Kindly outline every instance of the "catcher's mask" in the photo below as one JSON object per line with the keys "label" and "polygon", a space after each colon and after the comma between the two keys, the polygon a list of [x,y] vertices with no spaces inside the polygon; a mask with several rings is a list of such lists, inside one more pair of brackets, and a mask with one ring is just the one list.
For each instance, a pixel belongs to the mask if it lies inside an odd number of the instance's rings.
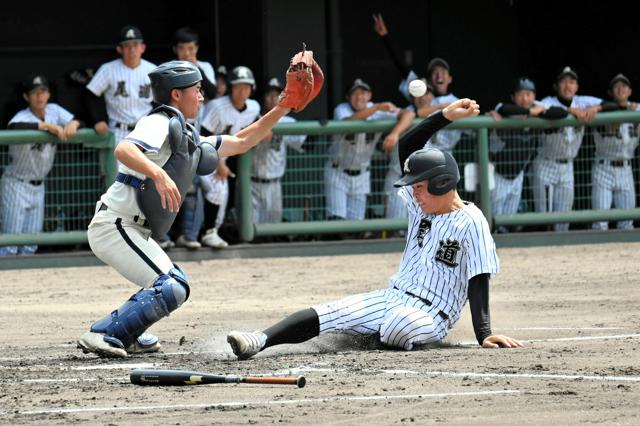
{"label": "catcher's mask", "polygon": [[256,82],[252,71],[248,67],[244,66],[237,66],[232,70],[228,80],[230,85],[242,84],[243,83],[251,85],[253,90],[255,89]]}
{"label": "catcher's mask", "polygon": [[442,195],[454,189],[460,179],[460,175],[457,162],[452,155],[436,148],[424,148],[414,152],[406,159],[403,169],[404,176],[393,184],[397,187],[411,185],[421,181],[428,180],[428,192],[434,195]]}
{"label": "catcher's mask", "polygon": [[182,89],[190,87],[196,84],[202,80],[202,76],[198,68],[190,62],[186,61],[170,61],[160,65],[148,74],[151,81],[152,92],[154,101],[160,104],[169,104],[172,89]]}

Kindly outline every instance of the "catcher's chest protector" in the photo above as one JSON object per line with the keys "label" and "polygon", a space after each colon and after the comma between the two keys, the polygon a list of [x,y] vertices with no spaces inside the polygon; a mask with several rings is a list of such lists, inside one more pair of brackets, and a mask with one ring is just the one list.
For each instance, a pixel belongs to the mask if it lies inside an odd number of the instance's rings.
{"label": "catcher's chest protector", "polygon": [[[181,204],[190,187],[196,173],[201,174],[211,174],[217,167],[218,159],[216,150],[206,142],[202,142],[206,147],[199,146],[199,135],[196,129],[190,124],[186,123],[181,112],[175,108],[165,105],[161,105],[153,110],[150,114],[162,112],[170,117],[169,122],[168,139],[172,153],[167,161],[162,167],[176,185],[180,194]],[[178,212],[171,212],[167,209],[162,208],[160,196],[152,179],[146,178],[138,191],[136,195],[139,208],[148,221],[153,236],[159,238],[166,235],[174,221]]]}

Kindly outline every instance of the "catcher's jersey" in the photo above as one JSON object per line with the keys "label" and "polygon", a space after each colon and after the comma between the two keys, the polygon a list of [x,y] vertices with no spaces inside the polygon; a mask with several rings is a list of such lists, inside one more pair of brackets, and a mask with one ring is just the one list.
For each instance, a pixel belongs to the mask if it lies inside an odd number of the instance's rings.
{"label": "catcher's jersey", "polygon": [[[618,125],[604,126],[597,127],[594,132],[595,154],[595,158],[600,159],[613,159],[615,160],[626,159],[630,160],[634,158],[634,152],[638,145],[640,132],[638,123],[622,123]],[[640,104],[635,110],[640,112]]]}
{"label": "catcher's jersey", "polygon": [[[376,145],[382,134],[380,133],[358,133],[356,134],[343,134],[335,135],[332,143],[328,150],[329,159],[338,169],[357,170],[362,170],[368,168]],[[338,105],[334,111],[334,120],[342,120],[354,114],[354,110],[347,101]],[[377,111],[367,118],[367,120],[396,119],[398,112]],[[373,102],[368,102],[367,108],[373,106]]]}
{"label": "catcher's jersey", "polygon": [[[289,147],[297,151],[301,151],[302,145],[306,139],[306,135],[278,135],[274,134],[269,142],[263,141],[253,148],[252,157],[252,170],[253,176],[265,179],[274,179],[284,176],[286,165],[286,149]],[[284,116],[279,119],[278,123],[292,123],[296,121],[293,117]]]}
{"label": "catcher's jersey", "polygon": [[[575,159],[581,145],[585,129],[583,125],[579,126],[568,126],[553,130],[549,133],[544,133],[541,138],[541,142],[538,149],[538,155],[542,158],[550,160],[565,159]],[[602,99],[590,96],[574,96],[570,107],[575,108],[585,109],[602,103]],[[549,96],[540,101],[547,109],[553,106],[568,109],[556,96]]]}
{"label": "catcher's jersey", "polygon": [[[43,180],[50,171],[54,161],[56,149],[56,144],[22,144],[20,145],[10,145],[8,149],[10,158],[10,162],[5,168],[5,175],[24,180]],[[48,103],[45,107],[45,113],[44,122],[55,124],[63,127],[73,120],[73,115],[62,107],[54,103]],[[10,121],[9,124],[16,123],[38,123],[43,121],[33,114],[30,108],[25,108],[17,113]]]}
{"label": "catcher's jersey", "polygon": [[230,96],[226,96],[209,101],[206,105],[206,113],[200,125],[213,134],[218,135],[233,135],[251,124],[259,118],[260,112],[260,106],[254,99],[247,99],[245,108],[241,111],[237,110],[231,102]]}
{"label": "catcher's jersey", "polygon": [[412,187],[402,187],[398,193],[406,201],[409,217],[407,241],[399,269],[389,280],[389,286],[409,292],[426,299],[450,317],[450,328],[459,318],[467,299],[468,281],[475,276],[483,273],[496,274],[499,270],[499,260],[489,226],[483,214],[474,204],[465,202],[464,208],[449,213],[436,215],[431,214],[425,215],[413,196]]}
{"label": "catcher's jersey", "polygon": [[[171,150],[168,140],[168,129],[169,119],[166,114],[158,113],[140,118],[135,128],[125,139],[141,147],[145,156],[154,163],[160,166],[164,165],[171,155]],[[106,193],[102,195],[101,201],[107,205],[109,209],[130,217],[141,216],[135,196],[136,189],[131,186],[116,181],[108,188]],[[129,168],[123,164],[119,162],[118,172],[144,179],[146,176]],[[221,137],[218,136],[208,140],[218,150],[221,144]]]}
{"label": "catcher's jersey", "polygon": [[151,84],[148,74],[157,66],[152,63],[142,59],[140,65],[134,69],[128,67],[120,58],[101,65],[86,88],[97,96],[102,96],[104,93],[107,113],[110,120],[110,127],[114,126],[115,122],[130,125],[136,123],[138,119],[149,113],[152,108],[152,99]]}
{"label": "catcher's jersey", "polygon": [[[439,131],[435,134],[426,142],[425,147],[434,147],[447,152],[451,153],[463,134],[461,130],[443,130],[445,129]],[[447,95],[435,97],[432,101],[431,105],[436,105],[444,103],[450,103],[460,99],[452,94],[447,94]]]}

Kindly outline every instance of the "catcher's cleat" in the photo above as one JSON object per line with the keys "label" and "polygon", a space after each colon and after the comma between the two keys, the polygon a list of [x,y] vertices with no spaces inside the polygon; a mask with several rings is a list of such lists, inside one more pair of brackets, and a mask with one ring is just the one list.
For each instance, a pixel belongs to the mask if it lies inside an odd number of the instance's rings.
{"label": "catcher's cleat", "polygon": [[151,353],[158,352],[161,348],[158,337],[150,333],[145,332],[138,337],[134,343],[129,346],[126,350],[128,354],[132,354]]}
{"label": "catcher's cleat", "polygon": [[82,335],[80,339],[77,342],[77,347],[83,351],[83,353],[94,353],[101,357],[110,358],[127,358],[127,352],[123,349],[105,341],[104,338],[105,334],[88,331]]}
{"label": "catcher's cleat", "polygon": [[230,345],[235,355],[241,360],[247,359],[253,356],[262,350],[266,344],[267,336],[261,332],[247,332],[231,331],[227,336],[227,341]]}

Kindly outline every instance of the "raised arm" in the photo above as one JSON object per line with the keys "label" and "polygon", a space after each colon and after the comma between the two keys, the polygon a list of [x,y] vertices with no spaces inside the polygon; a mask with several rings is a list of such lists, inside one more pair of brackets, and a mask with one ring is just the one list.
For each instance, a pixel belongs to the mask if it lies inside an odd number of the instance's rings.
{"label": "raised arm", "polygon": [[439,130],[454,121],[459,119],[479,115],[480,108],[476,101],[467,98],[463,98],[451,103],[440,112],[434,114],[428,117],[400,138],[399,145],[399,159],[402,168],[404,163],[411,153],[423,148],[425,143]]}

